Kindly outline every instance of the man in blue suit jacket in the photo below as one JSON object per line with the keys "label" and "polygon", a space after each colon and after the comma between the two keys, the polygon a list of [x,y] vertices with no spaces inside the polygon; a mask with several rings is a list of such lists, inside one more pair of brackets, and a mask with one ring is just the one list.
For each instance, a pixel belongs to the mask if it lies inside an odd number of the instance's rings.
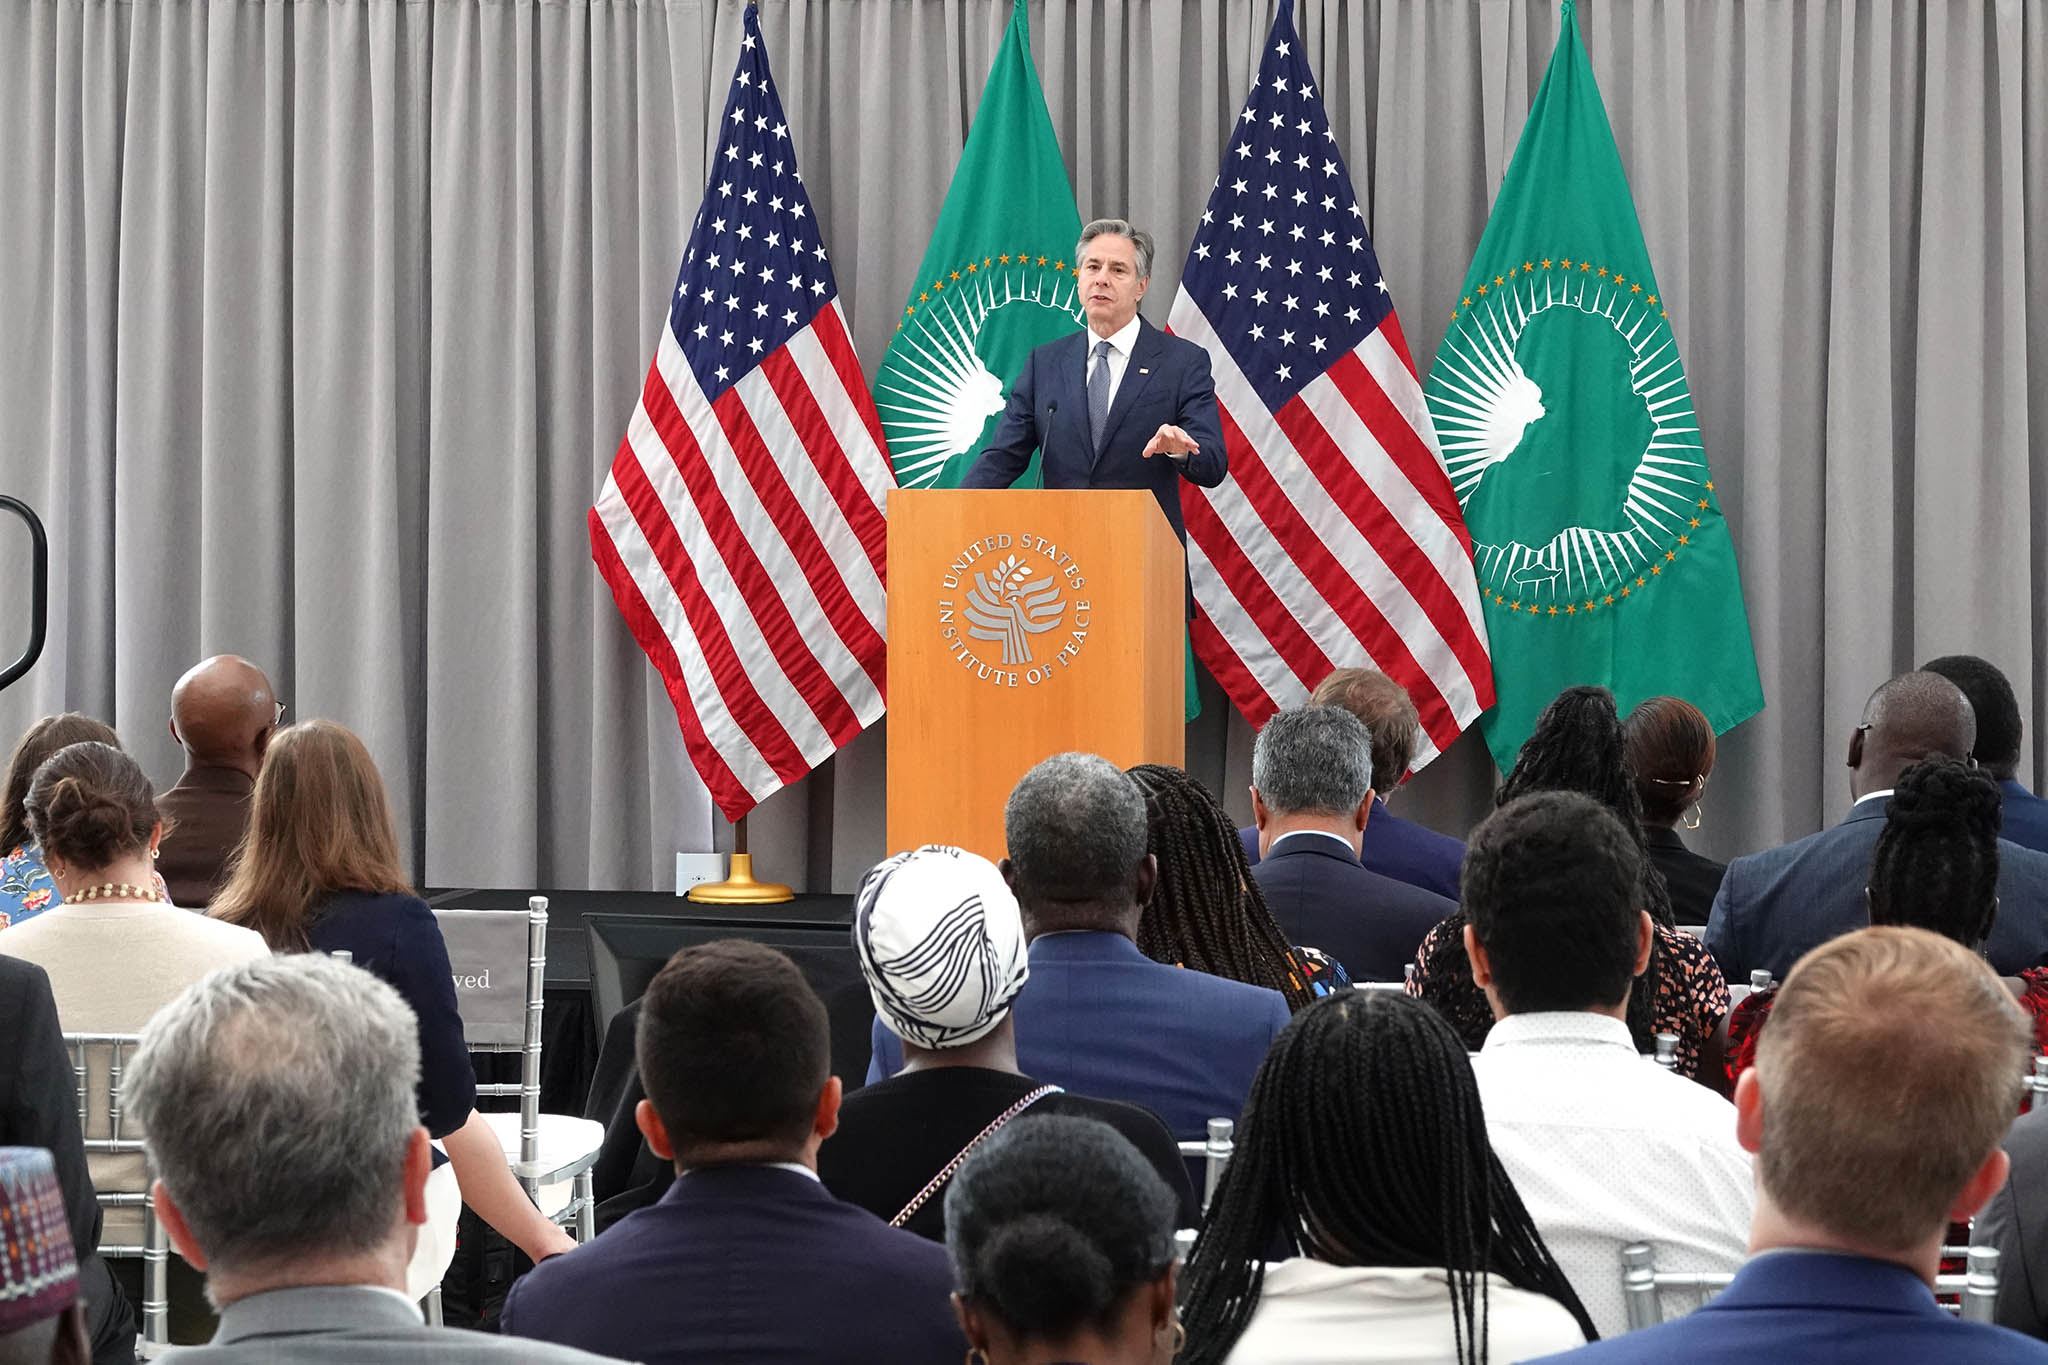
{"label": "man in blue suit jacket", "polygon": [[1261,729],[1254,743],[1252,796],[1256,827],[1267,855],[1251,869],[1269,909],[1294,943],[1318,948],[1340,961],[1353,981],[1399,981],[1426,933],[1457,908],[1455,902],[1366,869],[1359,859],[1359,845],[1372,820],[1374,765],[1369,734],[1354,716],[1337,706],[1310,706],[1274,714]]}
{"label": "man in blue suit jacket", "polygon": [[1990,662],[1972,655],[1952,655],[1929,661],[1923,669],[1950,678],[1970,700],[1978,728],[1973,752],[1979,766],[2000,784],[2003,795],[2001,836],[2005,839],[2038,852],[2048,853],[2048,802],[2016,780],[2024,733],[2023,716],[2008,678]]}
{"label": "man in blue suit jacket", "polygon": [[2017,1103],[2032,1038],[2009,994],[1984,963],[1958,944],[1920,929],[1871,928],[1834,940],[1807,958],[1779,991],[1753,1067],[1741,1076],[1735,1093],[1737,1139],[1756,1156],[1757,1201],[1750,1237],[1751,1258],[1728,1288],[1689,1315],[1546,1359],[1580,1365],[1683,1361],[1701,1365],[1750,1365],[1754,1362],[1942,1361],[1943,1365],[2037,1365],[2048,1360],[2048,1345],[2007,1329],[1950,1319],[1931,1294],[1947,1227],[1976,1213],[2005,1180],[2009,1162],[2000,1144]]}
{"label": "man in blue suit jacket", "polygon": [[[1967,699],[1951,681],[1932,672],[1903,673],[1874,692],[1850,744],[1848,760],[1855,803],[1840,825],[1781,847],[1731,861],[1710,911],[1705,940],[1729,982],[1742,982],[1759,967],[1781,978],[1804,952],[1821,942],[1869,923],[1865,886],[1892,787],[1905,767],[1929,757],[1969,758],[1975,742],[1975,720]],[[2048,855],[1999,840],[1999,909],[1984,950],[1993,966],[2008,976],[2041,963],[2048,950]]]}
{"label": "man in blue suit jacket", "polygon": [[[1371,737],[1371,757],[1375,789],[1394,790],[1411,767],[1422,734],[1417,709],[1403,686],[1375,668],[1349,667],[1335,670],[1314,689],[1308,704],[1338,706],[1359,719]],[[1460,870],[1465,850],[1464,842],[1394,815],[1377,792],[1356,849],[1357,860],[1370,871],[1456,902],[1458,898]],[[1254,826],[1238,831],[1250,863],[1256,867],[1262,856],[1258,829]]]}
{"label": "man in blue suit jacket", "polygon": [[830,1195],[815,1174],[818,1147],[836,1126],[842,1083],[829,1074],[829,1030],[825,1008],[790,959],[762,945],[732,939],[682,951],[657,972],[642,1001],[636,1049],[644,1088],[635,1118],[652,1151],[676,1164],[677,1180],[657,1204],[630,1214],[589,1245],[545,1261],[514,1285],[503,1310],[502,1331],[654,1364],[710,1361],[733,1365],[824,1359],[848,1365],[955,1365],[967,1347],[950,1305],[951,1275],[945,1249]]}
{"label": "man in blue suit jacket", "polygon": [[[1183,1141],[1203,1138],[1210,1117],[1237,1118],[1266,1049],[1290,1018],[1280,993],[1150,960],[1134,944],[1139,918],[1156,882],[1157,860],[1148,852],[1145,802],[1134,781],[1100,756],[1071,753],[1048,758],[1021,778],[1005,806],[1006,857],[998,867],[1017,896],[1027,936],[1030,976],[1012,1006],[1019,1066],[1025,1074],[1090,1097],[1124,1101],[1150,1108]],[[889,1076],[902,1066],[901,1041],[877,1021],[869,1081]]]}
{"label": "man in blue suit jacket", "polygon": [[1023,474],[1034,450],[1043,450],[1042,475],[1046,488],[1149,488],[1178,538],[1186,542],[1178,485],[1181,477],[1204,488],[1221,484],[1228,470],[1208,353],[1153,326],[1136,313],[1149,281],[1154,248],[1152,237],[1119,218],[1089,222],[1076,249],[1075,276],[1088,328],[1034,348],[1010,390],[1006,410],[992,441],[961,482],[967,488],[1009,487]]}

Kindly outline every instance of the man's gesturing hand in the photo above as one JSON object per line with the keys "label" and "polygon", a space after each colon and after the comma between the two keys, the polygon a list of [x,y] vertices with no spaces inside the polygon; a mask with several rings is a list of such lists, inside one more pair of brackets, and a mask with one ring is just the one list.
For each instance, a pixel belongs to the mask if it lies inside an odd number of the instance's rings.
{"label": "man's gesturing hand", "polygon": [[1178,462],[1184,463],[1189,455],[1198,451],[1199,446],[1182,428],[1169,424],[1162,424],[1145,447],[1142,453],[1146,459],[1158,454],[1164,454]]}

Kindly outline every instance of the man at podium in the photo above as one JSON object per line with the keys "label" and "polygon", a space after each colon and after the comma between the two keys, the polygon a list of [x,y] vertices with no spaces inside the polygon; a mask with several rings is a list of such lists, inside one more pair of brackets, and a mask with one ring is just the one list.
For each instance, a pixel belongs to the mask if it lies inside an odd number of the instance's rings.
{"label": "man at podium", "polygon": [[1150,489],[1177,537],[1186,544],[1177,479],[1212,488],[1224,480],[1227,464],[1209,358],[1203,348],[1159,330],[1136,312],[1147,288],[1154,251],[1153,238],[1123,219],[1098,219],[1085,226],[1076,249],[1074,272],[1088,324],[1086,329],[1034,348],[1011,388],[1004,414],[992,441],[962,480],[962,488],[1006,488],[1024,473],[1033,450],[1041,450],[1044,485],[1049,488]]}

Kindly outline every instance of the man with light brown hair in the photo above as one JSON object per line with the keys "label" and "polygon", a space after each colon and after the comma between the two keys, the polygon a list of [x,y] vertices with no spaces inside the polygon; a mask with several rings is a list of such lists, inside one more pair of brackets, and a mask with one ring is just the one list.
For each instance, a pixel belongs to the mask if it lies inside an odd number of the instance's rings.
{"label": "man with light brown hair", "polygon": [[[1464,854],[1463,842],[1391,814],[1385,800],[1400,784],[1411,766],[1422,735],[1417,708],[1402,685],[1377,669],[1347,666],[1333,671],[1314,690],[1307,704],[1337,706],[1356,716],[1369,732],[1375,791],[1361,839],[1358,859],[1367,870],[1456,901],[1459,895],[1459,871]],[[1257,865],[1262,858],[1256,826],[1238,831],[1250,863]]]}
{"label": "man with light brown hair", "polygon": [[1953,941],[1920,929],[1876,926],[1834,939],[1805,954],[1780,990],[1753,1067],[1737,1081],[1737,1139],[1756,1155],[1758,1195],[1748,1262],[1725,1291],[1688,1317],[1552,1358],[1574,1362],[1874,1360],[1935,1361],[1958,1365],[2048,1362],[2048,1345],[2002,1328],[1950,1319],[1930,1292],[1946,1228],[1975,1214],[2004,1182],[2009,1162],[2000,1145],[2021,1099],[2032,1034],[2009,992],[1985,961]]}

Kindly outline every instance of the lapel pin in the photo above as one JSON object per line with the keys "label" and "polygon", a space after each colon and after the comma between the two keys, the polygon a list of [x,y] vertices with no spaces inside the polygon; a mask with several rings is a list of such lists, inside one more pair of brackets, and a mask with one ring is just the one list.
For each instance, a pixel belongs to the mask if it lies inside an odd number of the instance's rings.
{"label": "lapel pin", "polygon": [[1149,374],[1149,368],[1141,367],[1139,373],[1142,375]]}

